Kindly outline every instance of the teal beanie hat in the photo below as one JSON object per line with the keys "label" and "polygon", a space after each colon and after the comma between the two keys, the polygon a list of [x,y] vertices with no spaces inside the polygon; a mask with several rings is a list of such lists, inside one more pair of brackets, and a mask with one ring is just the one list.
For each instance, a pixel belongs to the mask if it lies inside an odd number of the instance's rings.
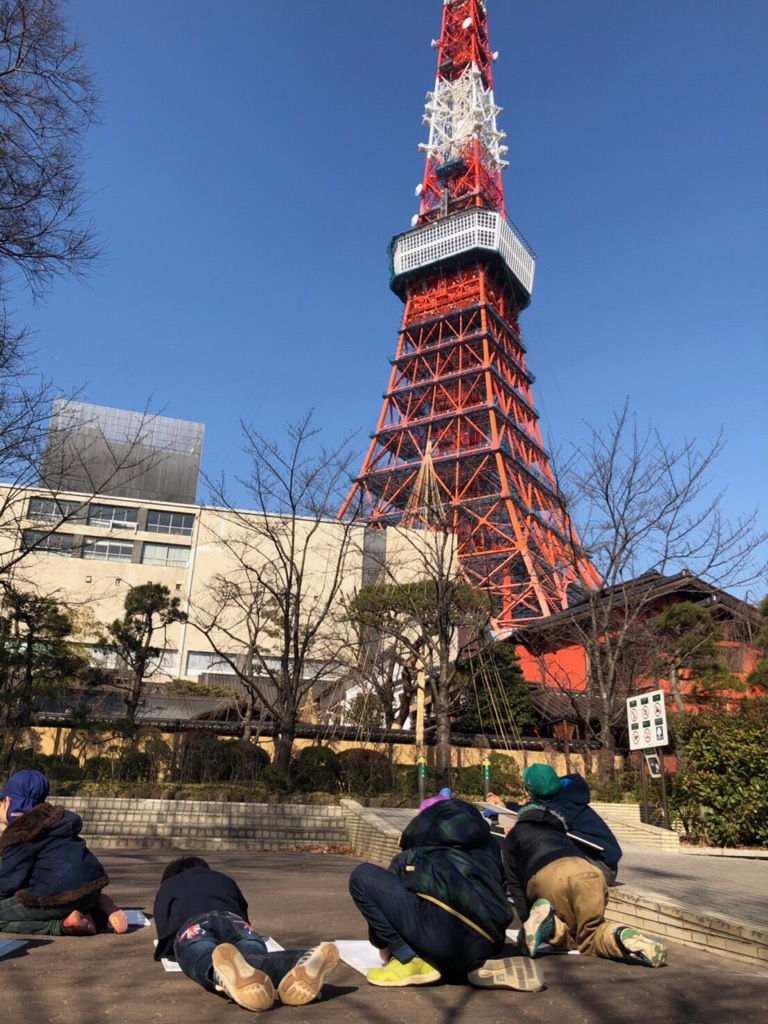
{"label": "teal beanie hat", "polygon": [[557,774],[552,767],[542,764],[535,764],[525,769],[523,776],[523,782],[531,797],[534,801],[545,802],[552,799],[559,794],[561,787],[561,781]]}

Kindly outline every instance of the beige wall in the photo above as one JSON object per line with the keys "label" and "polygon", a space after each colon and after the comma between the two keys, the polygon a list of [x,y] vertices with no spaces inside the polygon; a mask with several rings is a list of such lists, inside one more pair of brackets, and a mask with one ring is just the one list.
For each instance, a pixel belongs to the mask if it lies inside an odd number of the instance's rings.
{"label": "beige wall", "polygon": [[[74,733],[71,729],[48,727],[29,730],[31,740],[39,753],[46,754],[72,753],[82,761],[89,757],[108,754],[108,748],[119,744],[120,740],[105,734],[102,738],[86,742],[84,733]],[[535,763],[544,763],[550,765],[560,774],[584,771],[583,758],[579,755],[570,755],[569,768],[562,753],[554,751],[499,750],[494,752],[502,756],[511,758],[516,762],[520,772],[526,767]],[[479,747],[460,748],[456,747],[452,749],[452,765],[457,768],[477,767],[480,774],[483,757],[490,751]],[[398,764],[412,764],[415,772],[417,753],[414,745],[393,743],[392,748],[393,761]],[[340,740],[322,744],[339,753],[344,750],[361,748],[388,752],[388,745]],[[274,740],[266,736],[258,741],[272,760],[274,756]],[[294,754],[303,748],[316,745],[314,741],[307,739],[297,739],[294,744]],[[160,734],[161,738],[170,746],[177,742],[180,734]],[[434,764],[434,748],[426,747],[427,765]],[[153,730],[149,735],[157,736]]]}
{"label": "beige wall", "polygon": [[[238,564],[240,537],[247,536],[250,525],[263,523],[263,516],[253,511],[236,512],[205,506],[173,504],[101,496],[95,497],[57,493],[58,501],[77,501],[82,509],[56,529],[58,533],[102,539],[133,542],[133,561],[99,560],[45,553],[28,553],[13,569],[13,579],[18,584],[60,601],[77,613],[81,643],[95,643],[101,626],[121,616],[127,588],[149,582],[164,583],[189,615],[189,624],[174,624],[168,629],[165,648],[179,652],[174,671],[156,674],[155,680],[187,677],[188,652],[208,652],[214,649],[195,624],[209,621],[213,606],[212,583],[217,578],[237,579],[241,572]],[[333,568],[343,547],[344,569],[335,602],[338,609],[362,586],[365,528],[332,521],[295,520],[301,555],[306,558],[306,580],[314,600],[321,601],[331,590]],[[191,536],[150,532],[136,528],[102,527],[87,524],[89,501],[138,510],[151,510],[184,513],[195,517]],[[36,489],[16,490],[0,486],[0,564],[6,564],[20,548],[24,529],[53,530],[52,524],[38,524],[26,516],[30,497],[51,499],[50,492]],[[424,573],[424,544],[435,543],[425,531],[386,530],[386,563],[389,574],[406,581]],[[144,543],[170,544],[188,550],[187,566],[181,567],[140,564]],[[329,625],[318,641],[317,656],[333,661],[352,657],[349,638],[338,634],[340,615],[333,615],[333,636]],[[251,542],[247,557],[265,560],[273,553],[262,532],[256,546]],[[268,634],[260,633],[260,648],[270,654]],[[226,622],[230,626],[238,620],[234,608]],[[270,522],[279,529],[282,521],[274,516]],[[216,645],[227,646],[220,634]]]}

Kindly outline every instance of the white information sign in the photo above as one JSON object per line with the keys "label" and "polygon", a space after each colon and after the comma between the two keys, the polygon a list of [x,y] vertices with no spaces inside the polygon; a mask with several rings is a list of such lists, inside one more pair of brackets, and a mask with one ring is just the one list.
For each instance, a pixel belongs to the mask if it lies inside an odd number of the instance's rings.
{"label": "white information sign", "polygon": [[626,700],[630,750],[642,750],[668,744],[668,736],[664,690],[658,690],[631,697]]}

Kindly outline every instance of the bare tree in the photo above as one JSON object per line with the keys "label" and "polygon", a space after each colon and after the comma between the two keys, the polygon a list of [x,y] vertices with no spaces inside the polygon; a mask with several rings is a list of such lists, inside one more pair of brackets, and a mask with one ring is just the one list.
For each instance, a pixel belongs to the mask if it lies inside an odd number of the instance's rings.
{"label": "bare tree", "polygon": [[85,197],[81,168],[83,137],[95,118],[96,96],[92,76],[85,62],[82,45],[65,21],[60,0],[0,0],[0,247],[0,286],[5,288],[11,267],[21,272],[35,297],[41,297],[57,275],[83,272],[99,253],[89,218],[84,211]]}
{"label": "bare tree", "polygon": [[58,275],[85,273],[100,253],[85,207],[81,168],[83,136],[95,119],[96,93],[90,71],[84,61],[82,45],[66,24],[59,0],[0,0],[0,231],[0,473],[3,479],[17,479],[20,471],[34,465],[44,439],[53,387],[30,368],[26,352],[28,329],[15,323],[9,307],[9,287],[14,275],[21,275],[35,298],[40,299]]}
{"label": "bare tree", "polygon": [[225,509],[226,530],[215,539],[225,548],[231,564],[226,573],[211,580],[206,605],[195,608],[193,622],[242,683],[244,689],[278,724],[275,758],[276,772],[287,774],[300,711],[312,693],[316,694],[338,674],[340,663],[346,659],[346,645],[336,626],[342,592],[350,587],[354,526],[332,518],[340,506],[354,453],[349,449],[350,438],[330,450],[321,444],[310,412],[296,423],[286,426],[287,442],[285,448],[244,424],[245,450],[251,465],[250,477],[240,481],[255,504],[255,511],[241,512],[232,503],[223,482],[210,484],[214,503]]}
{"label": "bare tree", "polygon": [[[29,354],[30,329],[17,323],[10,307],[12,286],[19,277],[36,300],[42,298],[59,275],[84,275],[99,256],[99,245],[84,205],[87,198],[82,179],[82,146],[87,129],[95,122],[97,95],[81,42],[67,24],[61,0],[0,0],[0,479],[9,483],[0,499],[0,517],[4,523],[18,522],[17,501],[23,488],[37,481],[48,431],[50,408],[57,389],[34,369]],[[15,563],[22,551],[17,547],[5,568]]]}
{"label": "bare tree", "polygon": [[[579,524],[583,547],[603,581],[600,589],[583,588],[583,600],[551,622],[529,630],[529,640],[539,633],[539,646],[582,648],[585,658],[588,739],[592,720],[597,721],[596,736],[600,748],[599,769],[604,779],[613,772],[617,727],[623,720],[623,702],[632,689],[649,677],[658,649],[650,640],[646,624],[668,598],[671,582],[679,577],[699,578],[712,587],[743,585],[764,575],[766,533],[758,532],[755,512],[730,523],[722,511],[722,492],[712,492],[712,478],[717,458],[723,447],[722,437],[701,448],[694,439],[672,444],[653,428],[641,429],[626,403],[605,429],[591,428],[585,443],[577,448],[559,476],[559,489],[573,521]],[[574,681],[563,678],[560,683],[568,688]],[[526,629],[518,637],[526,644]]]}
{"label": "bare tree", "polygon": [[387,558],[379,581],[361,589],[349,606],[348,615],[363,636],[378,636],[382,642],[400,649],[399,661],[409,669],[407,679],[411,686],[413,670],[422,671],[431,696],[431,707],[435,722],[436,770],[441,784],[449,785],[451,769],[451,707],[455,692],[458,667],[468,651],[476,651],[490,641],[489,630],[492,608],[489,594],[465,581],[456,562],[456,537],[440,520],[440,510],[434,505],[428,512],[416,510],[410,521],[411,530],[396,531],[402,542],[402,557]]}

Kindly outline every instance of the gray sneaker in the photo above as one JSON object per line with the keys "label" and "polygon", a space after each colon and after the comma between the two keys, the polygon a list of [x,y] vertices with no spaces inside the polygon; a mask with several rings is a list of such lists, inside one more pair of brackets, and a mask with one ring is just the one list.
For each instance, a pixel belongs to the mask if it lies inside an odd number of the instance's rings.
{"label": "gray sneaker", "polygon": [[538,992],[544,988],[543,972],[539,964],[528,958],[521,956],[492,960],[488,960],[479,968],[468,974],[468,979],[473,986],[483,988],[502,988],[520,991]]}
{"label": "gray sneaker", "polygon": [[271,1008],[275,997],[273,984],[266,974],[248,964],[234,945],[227,943],[222,943],[213,950],[212,957],[214,980],[217,990],[222,991],[241,1007],[253,1011],[263,1011]]}
{"label": "gray sneaker", "polygon": [[320,992],[326,976],[338,966],[340,959],[339,950],[333,942],[324,942],[305,953],[297,963],[283,978],[279,983],[277,993],[283,1004],[297,1006],[306,1004],[314,1000]]}

